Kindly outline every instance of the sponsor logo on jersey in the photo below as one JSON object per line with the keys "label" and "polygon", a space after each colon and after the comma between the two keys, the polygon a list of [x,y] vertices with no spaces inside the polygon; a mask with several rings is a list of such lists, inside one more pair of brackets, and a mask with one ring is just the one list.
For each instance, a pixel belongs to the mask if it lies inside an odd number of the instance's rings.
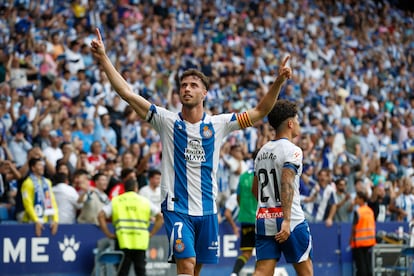
{"label": "sponsor logo on jersey", "polygon": [[259,210],[257,213],[256,218],[259,219],[270,219],[279,218],[283,218],[283,211],[281,207],[276,207],[274,208],[259,208]]}
{"label": "sponsor logo on jersey", "polygon": [[206,160],[204,148],[202,146],[200,141],[198,140],[192,140],[188,143],[188,147],[185,150],[184,154],[187,161],[200,162],[205,162]]}

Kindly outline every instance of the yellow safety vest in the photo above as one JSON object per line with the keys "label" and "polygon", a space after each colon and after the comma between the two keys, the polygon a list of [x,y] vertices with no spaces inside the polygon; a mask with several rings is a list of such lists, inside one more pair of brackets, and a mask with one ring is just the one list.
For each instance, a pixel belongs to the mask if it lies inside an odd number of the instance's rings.
{"label": "yellow safety vest", "polygon": [[376,244],[375,221],[374,214],[371,208],[365,205],[358,208],[358,214],[359,218],[357,223],[354,227],[354,231],[353,236],[351,242],[351,248],[366,247],[374,246]]}
{"label": "yellow safety vest", "polygon": [[148,229],[150,224],[151,212],[149,200],[139,195],[135,192],[131,191],[112,198],[112,222],[115,229],[118,242],[121,249],[131,249],[146,250],[149,245],[149,233]]}

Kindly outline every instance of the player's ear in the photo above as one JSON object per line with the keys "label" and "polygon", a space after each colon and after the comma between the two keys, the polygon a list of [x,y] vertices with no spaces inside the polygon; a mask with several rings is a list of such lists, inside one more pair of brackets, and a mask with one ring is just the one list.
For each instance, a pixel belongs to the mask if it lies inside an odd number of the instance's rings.
{"label": "player's ear", "polygon": [[289,118],[287,122],[289,128],[293,128],[294,123],[293,118]]}

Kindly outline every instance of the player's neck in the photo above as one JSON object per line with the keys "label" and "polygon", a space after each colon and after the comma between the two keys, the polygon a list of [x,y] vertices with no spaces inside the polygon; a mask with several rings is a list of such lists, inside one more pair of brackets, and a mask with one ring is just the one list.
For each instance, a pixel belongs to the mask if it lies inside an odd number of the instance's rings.
{"label": "player's neck", "polygon": [[202,119],[204,114],[204,110],[202,105],[200,105],[198,106],[189,107],[183,106],[182,108],[181,115],[183,120],[187,121],[192,124],[200,122]]}
{"label": "player's neck", "polygon": [[280,133],[275,135],[275,140],[284,139],[288,139],[286,140],[292,141],[292,135],[290,133],[286,132],[282,132]]}

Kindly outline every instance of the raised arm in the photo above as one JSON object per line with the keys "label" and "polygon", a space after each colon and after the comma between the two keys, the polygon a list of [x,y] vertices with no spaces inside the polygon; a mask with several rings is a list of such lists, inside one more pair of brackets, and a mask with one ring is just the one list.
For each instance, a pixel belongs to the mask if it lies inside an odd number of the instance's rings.
{"label": "raised arm", "polygon": [[151,103],[146,100],[142,97],[134,93],[131,88],[126,81],[116,69],[111,62],[105,51],[105,47],[103,42],[102,37],[98,28],[96,28],[96,34],[97,38],[92,40],[91,45],[91,50],[94,57],[101,65],[115,91],[134,109],[141,119],[145,119],[145,117],[150,107]]}
{"label": "raised arm", "polygon": [[291,78],[292,72],[291,68],[286,65],[290,57],[291,56],[286,56],[283,61],[281,65],[279,70],[279,74],[276,79],[271,86],[269,90],[266,94],[260,101],[256,107],[248,110],[247,112],[250,118],[252,124],[264,118],[271,110],[276,102],[280,92],[282,86],[287,79]]}

